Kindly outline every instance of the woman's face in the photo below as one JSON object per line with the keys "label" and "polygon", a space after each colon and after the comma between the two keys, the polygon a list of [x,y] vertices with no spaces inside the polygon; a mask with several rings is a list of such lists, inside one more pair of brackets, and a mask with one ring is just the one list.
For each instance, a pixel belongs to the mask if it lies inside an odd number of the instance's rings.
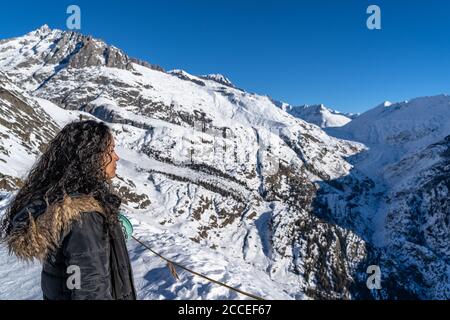
{"label": "woman's face", "polygon": [[106,164],[105,168],[105,172],[108,178],[113,179],[116,175],[116,170],[117,166],[116,163],[119,159],[119,158],[115,151],[115,142],[113,137],[112,141],[110,146],[105,157]]}

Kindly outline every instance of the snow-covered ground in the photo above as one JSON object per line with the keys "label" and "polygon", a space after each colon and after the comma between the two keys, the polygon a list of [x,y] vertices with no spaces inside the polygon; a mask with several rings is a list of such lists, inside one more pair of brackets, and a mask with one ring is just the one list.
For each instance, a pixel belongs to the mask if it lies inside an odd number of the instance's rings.
{"label": "snow-covered ground", "polygon": [[[288,294],[275,285],[265,272],[256,272],[250,264],[244,264],[240,261],[231,258],[226,259],[214,250],[209,250],[200,245],[193,244],[180,233],[170,232],[161,228],[149,216],[142,213],[134,213],[132,208],[124,206],[123,210],[127,213],[133,225],[134,231],[133,235],[167,258],[204,275],[242,290],[267,299],[293,299]],[[131,239],[127,244],[134,274],[135,283],[139,299],[247,299],[250,298],[210,282],[181,269],[177,270],[179,278],[175,280],[164,261],[147,250],[142,245]],[[35,300],[42,299],[42,292],[40,287],[41,267],[39,263],[24,262],[20,261],[14,256],[9,255],[6,246],[0,245],[0,278],[2,282],[0,289],[0,300],[20,299]],[[5,208],[6,198],[0,204],[0,208]]]}

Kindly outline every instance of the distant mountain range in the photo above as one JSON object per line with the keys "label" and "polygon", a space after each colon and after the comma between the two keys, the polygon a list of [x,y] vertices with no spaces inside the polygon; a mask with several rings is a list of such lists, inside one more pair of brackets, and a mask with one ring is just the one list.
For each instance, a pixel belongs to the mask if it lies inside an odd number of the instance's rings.
{"label": "distant mountain range", "polygon": [[284,110],[294,116],[304,120],[308,122],[316,124],[322,128],[331,127],[339,127],[345,125],[358,116],[358,114],[344,113],[344,114],[326,107],[322,103],[317,105],[311,105],[295,106],[285,105]]}

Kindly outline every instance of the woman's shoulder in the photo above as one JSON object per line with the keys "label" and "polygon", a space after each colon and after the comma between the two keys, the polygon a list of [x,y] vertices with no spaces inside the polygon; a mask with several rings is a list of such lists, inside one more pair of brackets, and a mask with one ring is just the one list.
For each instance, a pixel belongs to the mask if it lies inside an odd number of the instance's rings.
{"label": "woman's shoulder", "polygon": [[74,217],[75,216],[83,213],[93,212],[104,215],[104,209],[100,202],[90,195],[80,194],[65,196],[60,203],[60,205],[64,211],[69,212],[73,212]]}
{"label": "woman's shoulder", "polygon": [[105,220],[105,216],[104,209],[100,202],[91,196],[87,195],[79,194],[81,195],[72,195],[63,200],[63,204],[62,213],[67,216],[68,222],[63,224],[71,229],[76,228],[80,228],[84,225],[83,229],[88,228],[101,229]]}

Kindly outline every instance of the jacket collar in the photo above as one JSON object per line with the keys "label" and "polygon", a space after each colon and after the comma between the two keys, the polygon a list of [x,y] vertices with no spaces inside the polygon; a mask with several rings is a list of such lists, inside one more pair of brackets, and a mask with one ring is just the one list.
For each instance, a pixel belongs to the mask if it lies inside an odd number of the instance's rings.
{"label": "jacket collar", "polygon": [[103,214],[104,210],[98,201],[91,196],[87,195],[83,195],[71,196],[65,195],[63,199],[55,203],[48,207],[42,199],[32,201],[25,207],[17,213],[14,219],[14,226],[10,235],[7,240],[7,243],[10,253],[14,253],[18,257],[25,260],[32,260],[36,258],[41,261],[45,259],[49,251],[56,249],[58,247],[61,234],[67,232],[70,228],[71,223],[80,219],[81,213],[95,211]]}

